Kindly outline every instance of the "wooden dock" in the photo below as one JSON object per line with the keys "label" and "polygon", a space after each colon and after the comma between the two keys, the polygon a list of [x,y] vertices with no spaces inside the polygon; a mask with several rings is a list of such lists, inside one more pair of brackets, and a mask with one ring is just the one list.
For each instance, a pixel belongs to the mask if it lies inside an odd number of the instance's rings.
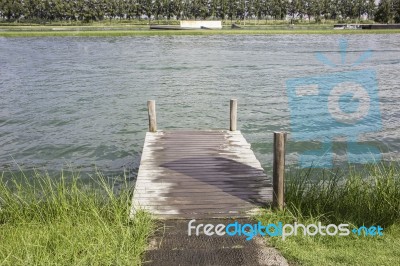
{"label": "wooden dock", "polygon": [[[272,202],[273,195],[272,180],[266,176],[260,163],[256,158],[248,143],[240,132],[236,130],[236,111],[231,109],[231,130],[207,130],[195,131],[191,130],[161,131],[156,130],[155,109],[149,104],[149,131],[155,132],[147,132],[133,197],[131,217],[140,209],[147,210],[158,219],[174,219],[248,217],[256,213],[260,207]],[[234,103],[232,108],[236,108]]]}

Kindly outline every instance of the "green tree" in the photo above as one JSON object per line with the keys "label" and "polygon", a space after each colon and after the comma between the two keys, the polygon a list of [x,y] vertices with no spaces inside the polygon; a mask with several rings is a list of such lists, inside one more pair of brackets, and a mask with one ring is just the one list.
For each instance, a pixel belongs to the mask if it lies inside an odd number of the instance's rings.
{"label": "green tree", "polygon": [[166,7],[168,4],[168,0],[154,0],[153,3],[153,7],[152,5],[153,10],[152,13],[153,13],[156,20],[158,20],[160,15],[164,17],[164,16],[166,12],[167,7]]}
{"label": "green tree", "polygon": [[333,0],[323,0],[321,4],[321,15],[326,19],[335,19],[337,15],[337,13],[335,9],[336,6],[335,3],[337,1]]}
{"label": "green tree", "polygon": [[393,4],[394,20],[395,23],[400,23],[400,0],[395,0]]}
{"label": "green tree", "polygon": [[288,7],[288,1],[286,0],[274,0],[270,1],[272,2],[271,16],[273,16],[275,20],[280,19],[284,19],[288,12],[287,13]]}
{"label": "green tree", "polygon": [[237,19],[243,20],[245,19],[246,7],[246,0],[239,0],[237,3],[236,7],[236,11],[235,14]]}
{"label": "green tree", "polygon": [[351,19],[355,17],[354,12],[354,2],[350,0],[339,0],[338,5],[338,10],[342,19],[346,20],[347,19]]}
{"label": "green tree", "polygon": [[149,21],[150,22],[152,16],[154,11],[154,6],[155,2],[152,0],[139,0],[139,3],[140,9],[142,12],[143,13],[138,13],[139,17],[143,15],[145,15]]}
{"label": "green tree", "polygon": [[182,13],[183,15],[184,4],[183,0],[174,0],[175,5],[176,9],[175,12],[176,18],[177,20],[181,19]]}
{"label": "green tree", "polygon": [[322,6],[323,2],[316,0],[306,0],[305,3],[305,12],[307,15],[309,21],[310,21],[312,17],[317,21],[320,21],[320,17],[322,12]]}
{"label": "green tree", "polygon": [[168,20],[175,16],[176,15],[180,12],[178,8],[179,5],[178,5],[177,1],[173,0],[166,0],[164,6],[165,4],[164,11],[164,15]]}
{"label": "green tree", "polygon": [[387,23],[390,21],[391,21],[393,15],[392,12],[392,1],[388,0],[381,0],[379,3],[376,14],[375,15],[375,21],[379,22],[380,23]]}
{"label": "green tree", "polygon": [[293,19],[298,17],[302,19],[307,14],[309,19],[314,18],[317,22],[322,17],[336,19],[340,17],[353,19],[368,15],[369,20],[375,17],[378,22],[388,22],[393,20],[400,22],[399,0],[382,0],[377,9],[374,0],[255,0],[0,0],[0,18],[11,21],[21,19],[41,21],[72,20],[88,21],[109,19],[136,18],[140,19],[145,15],[149,20],[153,17],[157,18],[196,19],[207,19],[212,18],[227,19],[239,19],[252,18],[261,19],[271,17],[278,19],[284,19],[288,14]]}
{"label": "green tree", "polygon": [[362,15],[366,14],[367,13],[368,5],[368,1],[366,0],[358,0],[353,2],[353,14],[360,20]]}
{"label": "green tree", "polygon": [[130,20],[130,19],[134,18],[136,14],[137,2],[136,0],[124,0],[124,10],[122,11],[126,17],[126,18]]}
{"label": "green tree", "polygon": [[216,7],[216,17],[221,19],[224,20],[225,20],[228,14],[228,2],[232,0],[214,0],[213,2],[215,3]]}
{"label": "green tree", "polygon": [[23,6],[23,1],[19,0],[3,0],[1,1],[0,2],[0,12],[1,16],[5,18],[9,21],[14,20],[18,20],[20,17],[24,15],[25,11],[24,4]]}
{"label": "green tree", "polygon": [[236,13],[238,2],[239,1],[233,0],[229,0],[227,7],[227,13],[228,17],[231,21],[232,23],[234,17],[235,19],[236,17]]}
{"label": "green tree", "polygon": [[366,7],[366,11],[368,18],[369,19],[373,19],[374,17],[374,15],[376,11],[376,7],[375,0],[368,0],[367,3]]}
{"label": "green tree", "polygon": [[292,19],[295,19],[301,12],[301,8],[300,6],[301,4],[299,0],[293,0],[289,2],[288,7],[288,15],[291,16]]}

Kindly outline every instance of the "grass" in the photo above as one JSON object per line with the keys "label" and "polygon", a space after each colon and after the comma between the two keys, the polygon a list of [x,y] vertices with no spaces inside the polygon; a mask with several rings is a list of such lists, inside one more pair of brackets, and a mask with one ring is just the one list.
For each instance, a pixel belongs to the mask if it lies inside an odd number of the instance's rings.
{"label": "grass", "polygon": [[209,30],[152,30],[130,31],[122,31],[117,31],[31,31],[9,32],[0,32],[0,37],[107,37],[136,36],[165,36],[188,35],[242,35],[262,35],[285,34],[320,34],[324,35],[329,34],[399,34],[400,30],[370,30],[360,31],[350,30],[346,31],[340,30],[217,30],[213,31]]}
{"label": "grass", "polygon": [[[138,213],[133,220],[129,219],[129,210],[131,202],[131,191],[126,181],[120,186],[108,182],[105,177],[98,173],[87,182],[75,174],[68,178],[62,173],[56,178],[35,172],[31,178],[25,175],[8,177],[4,173],[0,178],[0,265],[141,265],[141,257],[147,245],[147,239],[153,228],[153,223],[147,213]],[[257,218],[265,223],[290,223],[315,224],[319,222],[336,224],[347,223],[356,227],[364,225],[380,225],[384,227],[383,236],[378,237],[349,235],[350,236],[289,236],[284,241],[277,237],[267,238],[268,242],[280,250],[291,263],[303,265],[397,265],[400,257],[400,165],[396,163],[367,165],[362,167],[351,166],[333,171],[312,169],[302,170],[296,169],[289,171],[286,187],[286,209],[282,211],[266,210]]]}
{"label": "grass", "polygon": [[230,29],[230,27],[225,27],[221,30],[150,30],[148,25],[127,25],[117,24],[107,25],[59,26],[49,25],[45,26],[37,25],[24,25],[12,26],[0,24],[0,37],[63,37],[67,36],[86,37],[106,37],[129,36],[160,36],[183,35],[260,35],[283,34],[400,34],[400,29],[384,30],[333,30],[331,25],[310,24],[300,25],[295,25],[291,28],[286,25],[247,25],[240,29]]}
{"label": "grass", "polygon": [[153,223],[149,216],[145,213],[137,213],[134,219],[129,219],[129,210],[131,202],[131,192],[126,182],[120,189],[108,182],[101,174],[97,174],[88,182],[83,182],[79,175],[74,174],[71,178],[66,178],[63,173],[57,178],[52,178],[47,174],[35,173],[31,179],[24,175],[8,177],[3,174],[0,181],[0,265],[141,265],[141,257],[147,245],[147,238],[152,231]]}
{"label": "grass", "polygon": [[286,258],[296,264],[305,265],[398,265],[400,256],[400,166],[397,162],[389,164],[377,164],[361,167],[352,167],[335,171],[321,170],[290,170],[286,188],[286,210],[275,212],[267,209],[258,219],[268,223],[276,223],[280,221],[287,223],[317,224],[320,220],[324,225],[332,223],[336,224],[345,223],[351,224],[350,228],[362,226],[381,225],[384,229],[384,235],[379,237],[350,235],[346,236],[291,236],[283,240],[275,237],[269,238],[268,242],[279,249]]}

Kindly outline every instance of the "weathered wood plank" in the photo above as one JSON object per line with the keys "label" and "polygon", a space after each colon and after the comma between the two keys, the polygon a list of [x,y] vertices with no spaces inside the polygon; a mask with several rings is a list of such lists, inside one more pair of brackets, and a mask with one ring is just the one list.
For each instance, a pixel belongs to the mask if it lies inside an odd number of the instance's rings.
{"label": "weathered wood plank", "polygon": [[206,197],[214,195],[223,196],[231,196],[235,197],[248,196],[259,196],[263,194],[263,192],[272,192],[272,189],[267,189],[263,191],[224,191],[220,190],[208,191],[201,190],[191,189],[191,191],[182,191],[184,190],[176,191],[165,191],[156,190],[158,191],[146,190],[135,190],[134,193],[136,193],[138,197],[142,196],[143,195],[149,195],[153,194],[154,195],[170,197],[173,196],[186,196],[190,197],[195,196],[200,196]]}
{"label": "weathered wood plank", "polygon": [[252,177],[250,176],[259,177],[264,175],[261,169],[251,170],[239,172],[228,172],[218,171],[220,172],[210,170],[206,171],[202,171],[199,168],[197,171],[179,172],[169,169],[162,168],[158,168],[154,170],[145,170],[144,168],[139,170],[138,176],[140,174],[148,176],[154,176],[157,178],[163,178],[167,175],[171,178],[177,176],[189,176],[192,178],[197,178],[201,174],[201,178],[205,178],[214,176],[229,177],[231,176],[232,178],[239,177],[247,176]]}
{"label": "weathered wood plank", "polygon": [[[178,198],[176,197],[157,199],[156,200],[152,197],[140,197],[142,198],[137,198],[138,202],[137,204],[141,203],[142,204],[148,206],[166,206],[167,202],[170,206],[186,204],[187,205],[214,205],[217,199],[218,204],[228,204],[226,203],[235,204],[251,204],[252,202],[248,200],[239,199],[235,198],[229,198],[225,197],[206,199],[198,197],[194,199],[183,197]],[[264,197],[263,201],[267,201],[269,199]]]}
{"label": "weathered wood plank", "polygon": [[181,131],[174,131],[147,133],[132,202],[132,215],[139,209],[146,209],[159,218],[194,218],[199,217],[203,218],[222,217],[247,217],[261,206],[272,201],[272,192],[271,181],[264,173],[261,165],[250,148],[250,144],[245,140],[240,131],[203,131],[183,130]]}
{"label": "weathered wood plank", "polygon": [[[262,178],[257,179],[253,179],[245,178],[245,177],[241,179],[212,179],[205,181],[201,180],[189,179],[178,179],[180,178],[164,180],[166,179],[157,179],[145,180],[140,183],[141,184],[151,183],[152,184],[164,184],[192,186],[199,185],[208,185],[212,186],[225,185],[229,185],[238,184],[238,186],[241,186],[246,184],[257,185],[262,185],[267,188],[271,184],[270,180],[266,180]],[[137,185],[136,188],[138,187]]]}
{"label": "weathered wood plank", "polygon": [[[205,208],[192,210],[157,210],[151,209],[151,213],[156,215],[160,217],[162,217],[165,215],[171,214],[175,214],[177,218],[178,217],[182,217],[179,215],[184,214],[202,214],[204,219],[204,216],[208,216],[210,214],[225,214],[227,215],[232,214],[230,215],[235,214],[239,215],[240,214],[244,215],[244,217],[247,217],[253,213],[258,211],[258,208],[254,207],[253,209],[245,208],[229,210],[220,208],[221,209],[209,209]],[[149,209],[148,207],[147,210]]]}
{"label": "weathered wood plank", "polygon": [[[208,174],[206,175],[200,172],[199,177],[201,175],[201,181],[204,182],[208,183],[212,181],[234,181],[249,180],[249,182],[253,181],[255,182],[265,180],[271,181],[268,177],[267,179],[260,174],[248,175],[245,176],[244,174],[238,175],[232,175],[228,174],[224,175],[215,173],[216,174]],[[152,173],[154,174],[150,176],[145,180],[152,182],[160,180],[164,180],[172,182],[192,180],[200,180],[192,177],[193,176],[189,176],[181,174],[177,174],[166,179],[162,176],[161,176],[157,173]],[[146,181],[142,181],[140,182],[144,182]]]}
{"label": "weathered wood plank", "polygon": [[267,188],[262,187],[254,187],[243,185],[245,186],[239,187],[222,187],[210,186],[198,188],[181,188],[177,186],[168,186],[168,187],[160,185],[154,185],[150,188],[147,187],[149,186],[144,184],[137,188],[137,190],[135,187],[135,192],[138,193],[144,192],[147,193],[160,193],[158,192],[169,188],[173,188],[173,193],[199,192],[209,193],[220,192],[234,192],[234,193],[243,191],[244,187],[248,193],[259,193],[265,189]]}
{"label": "weathered wood plank", "polygon": [[[207,200],[215,200],[214,204],[215,204],[222,200],[229,200],[229,202],[243,201],[246,202],[264,202],[270,200],[272,200],[272,196],[264,196],[264,194],[271,194],[273,189],[256,192],[250,192],[246,193],[242,192],[231,192],[217,191],[203,192],[205,191],[197,192],[182,192],[158,193],[143,191],[136,191],[137,195],[135,196],[135,200],[145,199],[146,202],[151,201],[155,203],[160,202],[167,202],[176,200],[194,202],[201,202],[206,199]],[[157,197],[153,197],[156,193]]]}

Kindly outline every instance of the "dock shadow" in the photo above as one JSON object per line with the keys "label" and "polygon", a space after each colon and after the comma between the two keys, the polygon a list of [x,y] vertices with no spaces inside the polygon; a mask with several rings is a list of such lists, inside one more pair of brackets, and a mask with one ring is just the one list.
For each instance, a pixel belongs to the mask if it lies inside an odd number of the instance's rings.
{"label": "dock shadow", "polygon": [[[268,192],[262,191],[263,188],[272,187],[272,184],[270,180],[262,170],[237,161],[219,156],[199,156],[195,157],[188,157],[175,160],[162,164],[159,166],[165,168],[194,179],[207,185],[206,187],[214,187],[230,195],[247,202],[261,206],[266,206],[270,204],[269,200],[265,199],[273,195],[268,195]],[[182,187],[178,184],[171,186],[171,192],[176,188],[180,188]]]}

